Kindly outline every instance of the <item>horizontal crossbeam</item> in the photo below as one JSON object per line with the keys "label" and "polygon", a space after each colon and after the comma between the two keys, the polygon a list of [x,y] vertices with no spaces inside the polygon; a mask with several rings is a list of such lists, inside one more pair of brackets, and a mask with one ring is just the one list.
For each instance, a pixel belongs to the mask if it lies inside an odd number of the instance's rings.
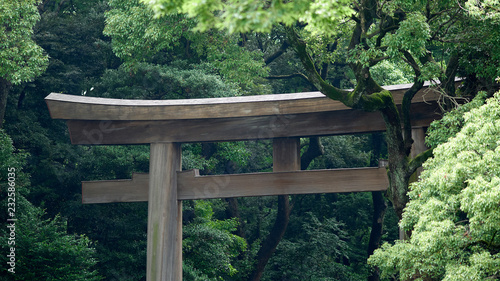
{"label": "horizontal crossbeam", "polygon": [[[209,119],[183,120],[128,121],[103,121],[69,120],[67,122],[72,143],[86,145],[125,144],[145,144],[159,142],[178,142],[182,143],[201,142],[258,140],[288,137],[304,137],[337,135],[376,132],[381,132],[387,130],[380,112],[367,112],[359,110],[335,111],[299,114],[289,115]],[[437,103],[414,103],[411,108],[412,124],[414,128],[427,127],[433,121],[441,117],[435,113],[439,110]]]}
{"label": "horizontal crossbeam", "polygon": [[[132,144],[146,144],[160,142],[204,142],[252,140],[291,137],[304,137],[364,133],[385,131],[385,124],[380,112],[367,112],[348,108],[340,102],[331,100],[319,92],[309,93],[289,94],[207,99],[157,101],[107,99],[56,94],[49,95],[46,99],[53,119],[66,119],[72,144],[85,145]],[[424,88],[417,93],[412,102],[411,113],[412,127],[426,127],[434,120],[439,118],[437,100],[440,94],[434,88]],[[403,93],[412,85],[398,85],[387,87],[392,93],[396,104],[401,104]]]}
{"label": "horizontal crossbeam", "polygon": [[[332,100],[319,92],[306,92],[302,93],[248,96],[215,98],[168,100],[133,100],[101,98],[53,93],[45,98],[52,118],[56,119],[77,120],[118,120],[122,121],[141,120],[183,120],[244,117],[282,115],[335,111],[350,109],[340,102]],[[414,98],[414,102],[433,101],[440,94],[426,83],[423,89],[418,92]],[[392,93],[396,104],[401,104],[404,92],[410,88],[413,84],[402,84],[383,87]]]}
{"label": "horizontal crossbeam", "polygon": [[[334,193],[380,191],[386,190],[389,185],[385,168],[353,168],[349,169],[318,170],[283,172],[200,176],[198,170],[183,171],[177,173],[177,192],[178,200],[187,200],[221,198],[294,194]],[[148,201],[149,174],[134,174],[131,180],[90,181],[82,182],[82,200],[83,204],[96,203],[129,202]]]}

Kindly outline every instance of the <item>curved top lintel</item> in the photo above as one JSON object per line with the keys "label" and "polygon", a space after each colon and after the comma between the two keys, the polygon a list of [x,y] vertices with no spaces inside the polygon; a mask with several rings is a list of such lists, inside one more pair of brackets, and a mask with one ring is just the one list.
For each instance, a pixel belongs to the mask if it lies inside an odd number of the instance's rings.
{"label": "curved top lintel", "polygon": [[[45,98],[53,119],[80,120],[174,120],[197,119],[226,118],[280,115],[310,113],[345,110],[350,109],[338,101],[334,101],[319,92],[307,92],[303,93],[214,98],[169,100],[135,100],[102,98],[52,93]],[[404,84],[384,87],[392,92],[396,103],[401,103],[403,94],[413,84]],[[428,95],[429,90],[426,85],[414,99],[414,101],[435,100],[435,95]]]}

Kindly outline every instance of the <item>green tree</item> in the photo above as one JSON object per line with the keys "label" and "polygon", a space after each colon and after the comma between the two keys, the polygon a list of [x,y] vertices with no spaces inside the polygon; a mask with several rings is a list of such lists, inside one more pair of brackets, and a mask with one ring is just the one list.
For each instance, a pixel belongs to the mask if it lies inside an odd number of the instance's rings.
{"label": "green tree", "polygon": [[[412,232],[411,240],[398,242],[394,245],[385,244],[369,259],[370,263],[379,267],[385,276],[398,277],[402,280],[487,280],[500,278],[500,209],[499,203],[500,199],[500,92],[481,106],[484,96],[479,97],[472,104],[477,107],[464,114],[463,118],[459,114],[453,113],[443,122],[435,126],[429,137],[439,145],[434,149],[434,157],[424,163],[424,170],[419,181],[413,184],[409,195],[411,199],[404,212],[401,227]],[[441,135],[449,138],[443,142]]]}
{"label": "green tree", "polygon": [[19,83],[30,81],[43,72],[47,65],[48,57],[43,53],[43,49],[32,40],[33,28],[40,18],[37,8],[38,0],[23,0],[17,1],[1,0],[0,3],[0,129],[3,123],[9,90],[12,84],[21,84]]}
{"label": "green tree", "polygon": [[[26,162],[27,153],[16,151],[9,136],[0,128],[0,204],[3,210],[7,210],[8,203],[13,203],[12,198],[15,198],[15,205],[13,211],[14,217],[8,217],[6,212],[2,212],[1,219],[5,222],[10,218],[15,218],[15,231],[3,225],[0,231],[1,238],[15,237],[14,243],[9,244],[7,239],[3,239],[0,248],[3,253],[0,258],[1,262],[5,265],[11,258],[6,256],[11,253],[11,248],[15,248],[15,264],[14,273],[7,271],[12,266],[3,266],[0,272],[1,280],[102,280],[95,269],[96,262],[95,251],[92,247],[92,243],[86,236],[67,234],[67,225],[64,219],[58,216],[51,219],[43,218],[46,214],[42,209],[31,204],[25,197],[29,192],[29,174],[24,173],[23,168]],[[9,175],[11,177],[14,172],[15,191],[7,180]]]}
{"label": "green tree", "polygon": [[146,62],[156,64],[168,65],[183,60],[189,66],[195,65],[209,73],[218,74],[226,81],[239,83],[243,91],[252,92],[254,82],[258,77],[265,76],[267,72],[259,52],[249,51],[243,48],[238,47],[239,36],[230,36],[218,30],[212,30],[208,32],[195,32],[191,29],[196,25],[196,21],[181,14],[169,15],[161,19],[152,19],[154,15],[153,11],[137,0],[131,1],[113,0],[109,2],[111,9],[106,14],[106,26],[103,33],[112,38],[113,50],[117,56],[124,60],[127,66],[133,66],[138,62]]}
{"label": "green tree", "polygon": [[[450,96],[455,96],[455,77],[459,64],[458,51],[463,44],[453,45],[449,42],[462,42],[464,32],[457,23],[468,23],[464,19],[467,15],[460,5],[453,1],[423,1],[401,0],[388,2],[372,0],[366,1],[295,1],[284,3],[280,1],[255,1],[247,0],[235,1],[159,0],[147,1],[159,16],[167,14],[184,13],[196,19],[196,29],[203,30],[214,28],[225,29],[231,33],[270,32],[275,25],[283,24],[287,42],[291,46],[302,63],[303,75],[323,94],[350,107],[367,111],[379,111],[386,122],[390,181],[389,196],[400,219],[407,200],[408,183],[411,176],[426,158],[432,154],[430,150],[412,159],[409,155],[412,143],[411,132],[410,106],[412,98],[423,86],[425,80],[440,80],[443,91]],[[412,73],[413,86],[405,93],[401,109],[397,108],[389,91],[384,90],[379,86],[385,81],[376,81],[371,70],[385,60],[393,60],[406,64]],[[332,84],[322,73],[322,63],[333,63],[340,53],[345,57],[354,77],[354,91],[348,91],[340,89]]]}
{"label": "green tree", "polygon": [[218,220],[214,218],[213,204],[209,201],[198,200],[193,202],[193,221],[184,228],[183,233],[183,256],[185,257],[183,265],[186,280],[230,280],[238,271],[234,265],[237,261],[237,258],[245,251],[247,246],[246,241],[241,237],[231,233],[237,230],[238,222],[235,218],[224,220]]}

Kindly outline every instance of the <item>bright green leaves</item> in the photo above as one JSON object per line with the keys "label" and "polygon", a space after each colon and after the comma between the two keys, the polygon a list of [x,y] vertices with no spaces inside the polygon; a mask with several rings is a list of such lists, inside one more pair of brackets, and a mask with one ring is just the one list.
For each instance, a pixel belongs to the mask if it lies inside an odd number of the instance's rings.
{"label": "bright green leaves", "polygon": [[[500,202],[500,178],[496,177],[491,179],[484,178],[483,176],[479,176],[468,181],[468,188],[463,192],[463,196],[460,203],[464,212],[466,212],[471,215],[471,221],[470,219],[471,228],[476,230],[477,232],[472,234],[475,236],[481,236],[486,235],[490,239],[485,239],[489,241],[493,238],[492,235],[496,230],[500,224],[500,212],[498,212],[498,202]],[[499,150],[494,153],[489,153],[484,156],[498,158],[500,154]],[[498,174],[499,167],[493,167],[495,173]],[[495,159],[496,164],[498,164],[498,159]]]}
{"label": "bright green leaves", "polygon": [[237,256],[246,250],[246,241],[242,238],[231,233],[235,231],[238,225],[237,219],[219,220],[213,218],[214,213],[213,208],[214,204],[219,201],[200,201],[194,201],[194,206],[193,210],[195,215],[194,221],[184,227],[183,240],[184,270],[187,274],[186,278],[189,280],[199,280],[200,275],[205,278],[200,280],[226,280],[238,272],[233,265]]}
{"label": "bright green leaves", "polygon": [[313,35],[325,34],[330,35],[336,34],[338,31],[337,26],[346,18],[347,18],[355,12],[351,8],[351,1],[341,0],[337,1],[319,0],[311,3],[308,10],[306,10],[300,19],[303,22],[308,23],[305,29]]}
{"label": "bright green leaves", "polygon": [[409,72],[405,70],[404,65],[394,63],[388,60],[384,60],[376,65],[370,69],[371,74],[375,81],[376,81],[381,85],[389,85],[406,84],[412,82],[411,78],[413,78]]}
{"label": "bright green leaves", "polygon": [[288,25],[300,20],[308,23],[310,32],[315,33],[324,33],[329,34],[335,30],[335,25],[343,18],[352,14],[353,10],[350,7],[350,1],[344,0],[332,1],[320,0],[314,2],[303,0],[285,2],[280,0],[263,1],[245,0],[231,0],[227,1],[213,0],[141,0],[145,3],[151,5],[157,16],[175,13],[184,13],[196,18],[198,22],[197,30],[206,30],[212,28],[227,29],[230,33],[255,31],[256,32],[269,32],[275,24],[282,23]]}
{"label": "bright green leaves", "polygon": [[204,49],[201,53],[206,55],[207,65],[211,66],[218,70],[218,73],[228,81],[236,82],[244,86],[249,86],[252,84],[256,77],[262,77],[267,76],[269,70],[265,67],[262,55],[259,51],[249,51],[237,45],[237,38],[233,36],[223,38],[222,34],[216,33],[215,38],[210,38],[207,36],[206,41],[202,42]]}
{"label": "bright green leaves", "polygon": [[426,140],[426,144],[433,148],[437,147],[439,145],[448,141],[452,137],[453,137],[461,130],[465,123],[464,114],[474,108],[477,108],[484,104],[486,99],[486,92],[480,92],[473,100],[465,104],[460,106],[454,110],[446,114],[439,120],[434,121],[430,126]]}
{"label": "bright green leaves", "polygon": [[47,56],[43,54],[43,49],[32,40],[33,28],[36,23],[40,18],[37,8],[38,0],[20,0],[16,1],[4,0],[0,0],[0,76],[14,84],[17,84],[31,80],[42,73],[46,69],[48,62]]}
{"label": "bright green leaves", "polygon": [[347,59],[347,62],[361,65],[363,67],[369,67],[372,62],[378,58],[383,56],[384,52],[380,49],[374,48],[365,49],[360,45],[356,45],[355,48],[354,48],[349,51],[349,55]]}
{"label": "bright green leaves", "polygon": [[153,11],[136,1],[112,0],[109,4],[113,8],[106,13],[106,25],[103,33],[112,37],[113,50],[116,55],[126,61],[146,61],[159,51],[172,49],[179,41],[184,32],[194,26],[192,21],[187,20],[183,15],[169,15],[161,19],[153,19]]}
{"label": "bright green leaves", "polygon": [[420,13],[410,13],[405,20],[401,22],[398,30],[393,34],[387,35],[388,54],[394,57],[398,56],[400,50],[408,51],[419,57],[424,55],[426,51],[426,43],[430,36],[430,28],[426,21],[425,16]]}
{"label": "bright green leaves", "polygon": [[203,21],[199,23],[206,28],[214,27],[227,30],[231,33],[240,32],[248,32],[252,31],[259,32],[270,32],[274,24],[279,23],[291,24],[298,19],[298,14],[310,4],[306,0],[301,0],[287,3],[283,3],[279,0],[273,0],[269,2],[263,1],[241,0],[234,1],[227,1],[221,13],[221,22],[214,26],[204,25]]}
{"label": "bright green leaves", "polygon": [[[204,26],[214,26],[220,24],[220,20],[216,17],[215,18],[214,12],[222,9],[223,5],[220,0],[195,0],[191,1],[184,1],[181,7],[178,12],[187,14],[190,17],[197,17],[198,23],[197,30],[204,30],[210,28],[204,28]],[[199,24],[203,22],[203,26]]]}
{"label": "bright green leaves", "polygon": [[472,17],[482,20],[489,20],[500,21],[500,0],[485,0],[481,1],[473,0],[468,0],[465,4],[465,8]]}
{"label": "bright green leaves", "polygon": [[[500,268],[500,258],[497,253],[497,255],[492,255],[485,251],[478,253],[474,253],[469,260],[471,265],[462,264],[453,266],[446,267],[448,272],[453,272],[453,274],[448,275],[442,280],[447,281],[478,280],[485,280],[483,273],[488,272],[498,272],[498,268]],[[490,279],[495,279],[493,278],[487,278]]]}
{"label": "bright green leaves", "polygon": [[[226,81],[239,84],[245,92],[253,84],[255,79],[267,75],[268,71],[262,58],[262,53],[245,49],[238,46],[239,37],[235,35],[230,35],[214,29],[203,32],[194,32],[193,29],[198,21],[181,14],[169,14],[160,18],[153,18],[153,11],[138,1],[113,0],[110,4],[112,8],[107,14],[105,33],[112,37],[113,51],[129,65],[139,62],[160,63],[166,63],[183,60],[196,64],[196,67],[208,73],[218,74]],[[196,7],[200,5],[191,3]]]}
{"label": "bright green leaves", "polygon": [[387,276],[399,273],[402,279],[420,277],[447,280],[480,280],[500,273],[500,256],[497,251],[500,246],[500,238],[497,234],[500,230],[500,165],[500,92],[493,98],[489,99],[486,104],[469,112],[464,115],[464,125],[454,137],[455,127],[460,127],[460,119],[456,125],[448,121],[441,124],[452,124],[452,136],[447,142],[437,146],[434,150],[434,157],[426,162],[420,181],[413,184],[409,193],[410,199],[400,224],[405,229],[413,231],[409,241],[390,246],[386,245],[370,258],[370,263],[379,266]]}

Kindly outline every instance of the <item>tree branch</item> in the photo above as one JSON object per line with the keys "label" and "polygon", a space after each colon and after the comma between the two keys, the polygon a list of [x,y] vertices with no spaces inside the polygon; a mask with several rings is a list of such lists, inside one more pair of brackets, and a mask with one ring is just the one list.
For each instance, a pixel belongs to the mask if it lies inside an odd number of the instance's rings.
{"label": "tree branch", "polygon": [[311,83],[306,75],[302,73],[292,73],[294,74],[282,75],[272,75],[265,77],[266,79],[271,80],[289,79],[299,77],[297,78],[301,78],[309,84],[314,88],[316,86],[312,83]]}
{"label": "tree branch", "polygon": [[416,76],[420,76],[421,72],[420,68],[415,60],[411,54],[407,51],[402,50],[401,52],[402,52],[404,57],[404,61],[412,67]]}
{"label": "tree branch", "polygon": [[415,95],[423,86],[424,82],[419,80],[421,73],[420,67],[411,54],[407,51],[402,51],[404,57],[406,62],[413,68],[415,74],[414,83],[411,88],[406,91],[403,98],[401,109],[402,116],[403,120],[404,132],[404,140],[405,150],[408,155],[411,151],[411,147],[413,142],[411,134],[411,129],[412,129],[410,116],[411,104],[412,100]]}
{"label": "tree branch", "polygon": [[409,162],[408,167],[408,172],[407,170],[408,176],[409,176],[416,172],[417,169],[422,166],[423,163],[429,158],[433,156],[433,149],[431,148],[419,154]]}
{"label": "tree branch", "polygon": [[301,168],[305,170],[315,158],[319,156],[324,154],[324,148],[319,137],[312,137],[310,138],[309,139],[309,144],[308,148],[303,154],[301,158]]}
{"label": "tree branch", "polygon": [[289,43],[294,48],[306,71],[308,79],[317,89],[330,98],[334,100],[340,101],[348,106],[352,107],[352,102],[350,102],[349,98],[350,92],[336,88],[331,85],[323,80],[320,75],[317,71],[312,60],[307,51],[305,42],[301,40],[295,30],[291,27],[285,27]]}
{"label": "tree branch", "polygon": [[375,66],[377,64],[382,61],[391,58],[388,56],[384,56],[370,60],[369,65],[371,67]]}
{"label": "tree branch", "polygon": [[278,195],[278,211],[275,222],[268,236],[264,240],[257,254],[257,263],[248,280],[251,281],[259,281],[264,271],[265,266],[275,251],[277,246],[282,238],[288,225],[291,208],[288,195]]}
{"label": "tree branch", "polygon": [[265,64],[268,65],[283,54],[286,51],[289,46],[288,42],[285,40],[278,50],[267,58],[265,60]]}
{"label": "tree branch", "polygon": [[434,40],[438,38],[438,34],[440,33],[441,29],[447,25],[449,25],[448,26],[442,35],[443,36],[447,34],[449,30],[458,19],[457,17],[459,10],[457,10],[457,11],[453,16],[452,15],[448,21],[446,21],[440,25],[432,35],[430,40]]}

